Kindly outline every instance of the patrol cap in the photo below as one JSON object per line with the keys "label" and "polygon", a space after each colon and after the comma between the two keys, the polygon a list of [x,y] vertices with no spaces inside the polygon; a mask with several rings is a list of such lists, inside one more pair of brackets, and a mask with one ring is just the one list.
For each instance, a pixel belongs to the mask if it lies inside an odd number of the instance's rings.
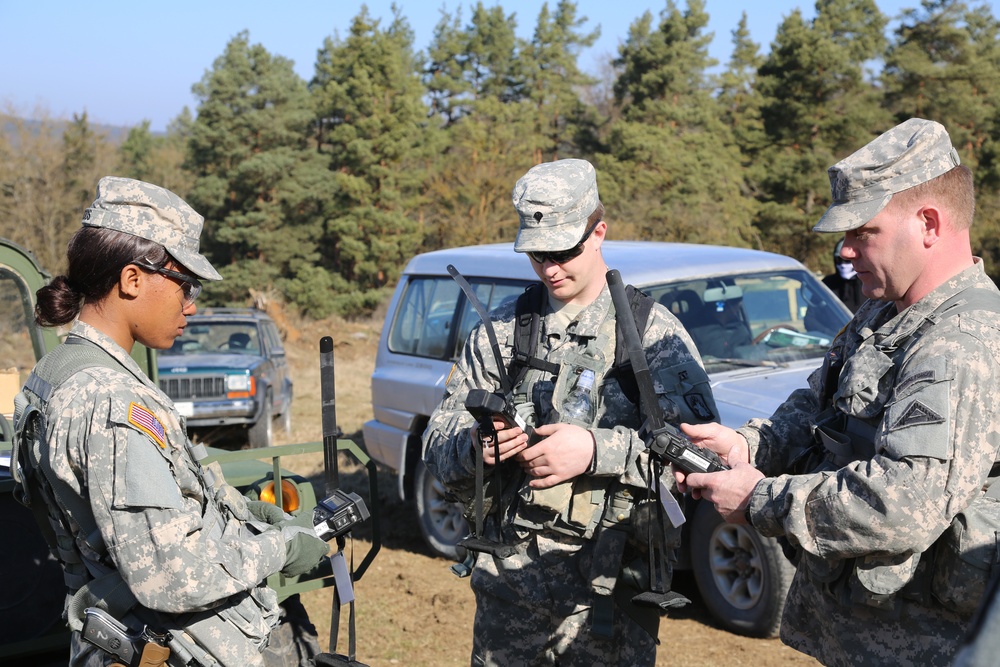
{"label": "patrol cap", "polygon": [[512,192],[512,200],[520,218],[520,227],[513,249],[519,252],[557,251],[570,249],[579,243],[587,229],[588,217],[598,208],[599,202],[595,169],[588,161],[580,159],[564,159],[536,165],[517,181]]}
{"label": "patrol cap", "polygon": [[209,280],[222,280],[221,276],[204,256],[199,253],[199,239],[203,226],[204,218],[174,193],[161,187],[138,180],[120,177],[107,176],[98,181],[97,198],[83,214],[83,225],[111,229],[140,237],[161,244],[173,258],[197,276]]}
{"label": "patrol cap", "polygon": [[813,230],[819,232],[844,232],[865,225],[886,206],[894,194],[937,178],[960,164],[960,160],[946,129],[940,123],[918,118],[911,118],[884,133],[848,157],[828,169],[833,202]]}

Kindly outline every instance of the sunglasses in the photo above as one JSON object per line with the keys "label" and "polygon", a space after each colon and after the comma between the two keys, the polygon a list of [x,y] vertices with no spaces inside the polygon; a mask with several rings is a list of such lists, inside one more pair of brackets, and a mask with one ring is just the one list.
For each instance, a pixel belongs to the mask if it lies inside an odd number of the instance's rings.
{"label": "sunglasses", "polygon": [[585,233],[578,244],[569,249],[560,251],[531,252],[526,253],[532,261],[543,265],[547,261],[557,264],[562,264],[581,255],[583,251],[585,242],[589,237],[601,220],[597,220]]}
{"label": "sunglasses", "polygon": [[181,282],[181,287],[185,306],[193,303],[200,293],[202,289],[202,284],[198,279],[193,276],[154,265],[147,260],[143,259],[130,262],[130,263],[147,271],[158,273],[174,279]]}

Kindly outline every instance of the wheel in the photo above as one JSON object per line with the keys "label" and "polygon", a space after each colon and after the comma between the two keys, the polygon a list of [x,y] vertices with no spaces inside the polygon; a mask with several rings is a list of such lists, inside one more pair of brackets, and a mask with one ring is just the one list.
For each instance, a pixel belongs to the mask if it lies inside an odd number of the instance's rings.
{"label": "wheel", "polygon": [[464,555],[464,550],[457,546],[458,542],[469,534],[468,525],[463,516],[463,509],[460,503],[452,502],[446,499],[446,489],[427,469],[421,460],[416,463],[414,482],[414,489],[418,522],[425,541],[436,554],[454,560],[460,560]]}
{"label": "wheel", "polygon": [[265,396],[265,401],[263,409],[257,422],[248,428],[248,440],[250,448],[260,448],[272,446],[273,440],[273,411],[270,394]]}
{"label": "wheel", "polygon": [[726,630],[739,634],[754,637],[773,637],[777,635],[786,594],[795,570],[785,557],[779,544],[772,538],[761,537],[751,526],[726,523],[709,502],[700,502],[695,512],[690,531],[692,568],[703,601],[710,612]]}

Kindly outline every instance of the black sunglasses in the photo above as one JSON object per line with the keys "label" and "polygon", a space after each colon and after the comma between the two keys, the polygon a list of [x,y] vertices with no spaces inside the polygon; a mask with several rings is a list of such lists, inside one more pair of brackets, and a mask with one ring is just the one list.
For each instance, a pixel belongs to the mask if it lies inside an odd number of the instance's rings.
{"label": "black sunglasses", "polygon": [[569,249],[560,251],[530,252],[525,253],[535,262],[541,264],[550,261],[556,264],[562,264],[581,255],[586,241],[596,227],[601,221],[597,220],[585,233],[578,244]]}
{"label": "black sunglasses", "polygon": [[129,262],[147,271],[158,273],[180,281],[185,305],[193,303],[200,293],[202,289],[202,284],[198,279],[193,276],[154,265],[146,259]]}

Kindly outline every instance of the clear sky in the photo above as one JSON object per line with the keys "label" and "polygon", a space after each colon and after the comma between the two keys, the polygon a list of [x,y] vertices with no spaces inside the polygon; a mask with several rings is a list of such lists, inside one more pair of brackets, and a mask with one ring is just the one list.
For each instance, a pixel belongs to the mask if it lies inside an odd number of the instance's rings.
{"label": "clear sky", "polygon": [[[294,61],[297,73],[307,81],[312,77],[316,55],[326,36],[345,35],[363,3],[355,0],[173,0],[167,3],[142,0],[105,0],[96,4],[74,0],[0,0],[0,110],[28,118],[43,113],[55,119],[86,111],[91,122],[129,127],[150,119],[152,131],[160,131],[188,105],[193,112],[198,104],[190,89],[209,70],[230,39],[243,30],[249,31],[250,41]],[[746,10],[752,38],[766,54],[782,19],[798,7],[808,19],[815,15],[813,0],[706,0],[710,21],[707,32],[715,33],[710,55],[724,63],[730,56],[732,31]],[[667,0],[577,0],[578,14],[589,18],[586,28],[601,25],[601,38],[595,46],[580,55],[581,68],[596,73],[599,62],[616,53],[632,22],[648,9],[657,18]],[[468,19],[471,2],[454,0],[396,0],[415,33],[415,49],[426,49],[443,7],[452,12],[461,7],[464,21]],[[530,38],[542,3],[537,0],[484,0],[486,6],[498,5],[517,16],[519,35]],[[892,19],[905,8],[919,6],[919,0],[876,0],[879,8]],[[391,0],[368,0],[369,14],[391,21]]]}

